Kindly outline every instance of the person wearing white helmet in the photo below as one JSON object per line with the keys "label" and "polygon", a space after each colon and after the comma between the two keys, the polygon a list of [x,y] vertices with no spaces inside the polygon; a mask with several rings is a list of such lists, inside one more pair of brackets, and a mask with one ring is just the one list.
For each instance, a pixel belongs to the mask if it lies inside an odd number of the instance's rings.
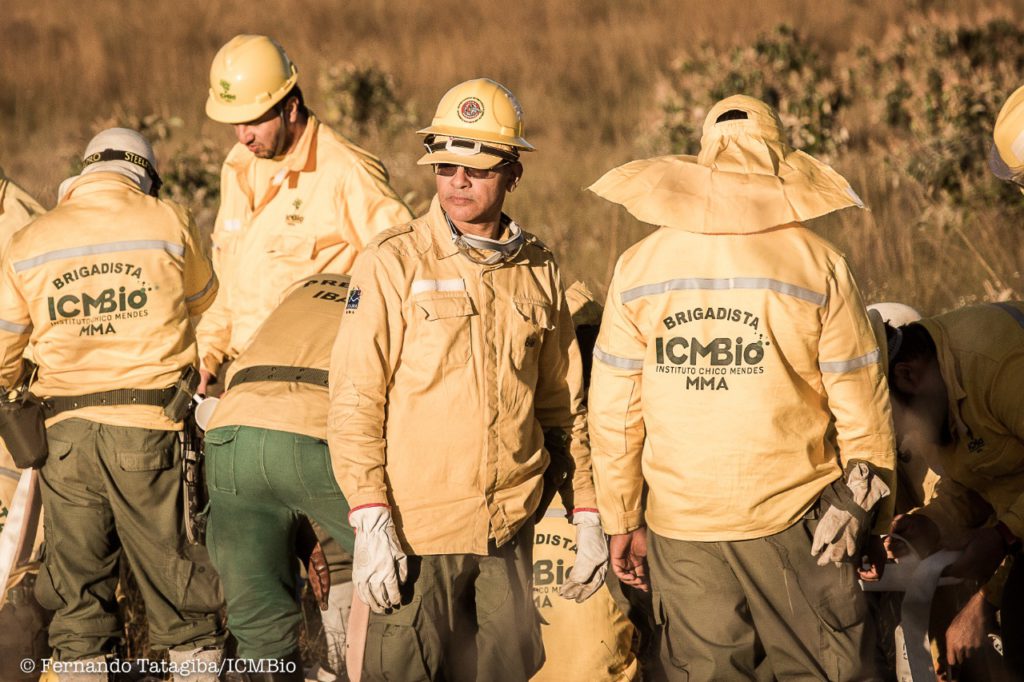
{"label": "person wearing white helmet", "polygon": [[[1001,629],[1005,664],[1011,675],[1024,676],[1024,565],[1020,548],[1024,530],[1024,422],[1021,412],[1020,386],[1024,372],[1024,302],[1010,301],[968,306],[901,326],[888,328],[889,381],[896,432],[901,449],[912,457],[930,458],[941,475],[933,494],[916,509],[893,520],[888,546],[896,557],[910,551],[899,538],[905,539],[922,558],[939,548],[963,549],[962,555],[944,571],[944,575],[977,581],[969,585],[969,597],[946,632],[946,664],[985,666],[983,651],[989,649],[988,633]],[[984,671],[978,679],[988,679],[992,673]]]}
{"label": "person wearing white helmet", "polygon": [[[31,340],[39,372],[30,391],[43,400],[48,457],[17,463],[38,468],[45,517],[46,553],[35,591],[41,604],[56,611],[48,633],[55,660],[65,664],[61,680],[105,680],[102,663],[123,638],[115,596],[120,559],[129,561],[145,602],[151,646],[170,650],[170,662],[190,667],[220,660],[224,632],[218,613],[221,603],[219,585],[204,548],[186,544],[183,534],[180,431],[182,427],[181,392],[190,403],[197,353],[191,318],[207,309],[217,293],[217,280],[188,211],[157,197],[160,182],[151,145],[136,131],[114,127],[97,134],[86,147],[81,174],[62,183],[58,206],[14,235],[0,263],[0,387],[6,394],[22,372],[22,352]],[[211,680],[201,673],[188,679]]]}
{"label": "person wearing white helmet", "polygon": [[442,97],[431,125],[420,131],[427,152],[418,162],[433,168],[437,191],[427,215],[379,235],[358,258],[331,363],[328,440],[356,534],[353,577],[358,595],[371,608],[362,679],[527,680],[544,661],[538,619],[531,592],[533,525],[558,488],[576,527],[579,545],[595,549],[580,555],[561,592],[581,601],[599,589],[607,556],[594,502],[582,399],[581,363],[563,285],[552,251],[503,212],[505,197],[517,188],[524,170],[519,155],[534,149],[524,138],[521,106],[502,84],[481,77],[455,86]]}

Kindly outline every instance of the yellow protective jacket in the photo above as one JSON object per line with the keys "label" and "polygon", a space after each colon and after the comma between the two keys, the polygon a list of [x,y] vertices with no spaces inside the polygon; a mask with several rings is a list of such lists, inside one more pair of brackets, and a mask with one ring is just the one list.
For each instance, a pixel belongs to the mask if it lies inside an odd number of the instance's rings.
{"label": "yellow protective jacket", "polygon": [[[625,252],[616,265],[597,342],[589,401],[593,465],[602,522],[607,533],[621,534],[642,526],[641,492],[645,479],[649,487],[645,522],[661,536],[692,541],[728,541],[762,537],[782,531],[798,520],[853,459],[865,461],[894,485],[895,448],[888,393],[878,347],[860,295],[844,258],[829,243],[797,223],[749,234],[701,234],[663,227]],[[892,495],[885,499],[876,527],[888,529]],[[839,453],[828,434],[833,417]]]}
{"label": "yellow protective jacket", "polygon": [[1021,388],[1024,384],[1024,303],[1014,302],[970,306],[920,321],[935,342],[940,370],[948,392],[950,425],[954,446],[938,451],[943,471],[934,499],[919,511],[933,519],[946,534],[955,535],[960,528],[981,526],[993,513],[1018,537],[1024,537],[1024,402]]}
{"label": "yellow protective jacket", "polygon": [[511,539],[537,508],[549,455],[543,447],[543,429],[559,428],[572,435],[570,447],[577,468],[575,482],[576,507],[595,507],[590,472],[579,354],[559,272],[550,251],[532,235],[512,261],[490,266],[476,264],[459,252],[436,198],[426,216],[381,234],[356,261],[346,311],[332,356],[329,442],[342,489],[351,507],[390,503],[403,547],[415,554],[486,554],[490,538],[500,546]]}
{"label": "yellow protective jacket", "polygon": [[222,396],[208,426],[207,431],[223,426],[247,426],[296,433],[326,440],[328,404],[328,387],[297,381],[263,381],[247,382],[232,386],[232,382],[240,371],[259,366],[296,367],[328,371],[332,349],[347,299],[349,276],[324,273],[301,279],[261,326],[249,344],[232,364],[227,376],[228,392]]}
{"label": "yellow protective jacket", "polygon": [[258,160],[244,145],[236,144],[227,157],[221,174],[221,202],[212,237],[214,266],[222,285],[221,295],[199,323],[198,336],[202,367],[214,373],[225,360],[234,359],[294,281],[322,272],[348,273],[359,250],[382,230],[411,220],[411,213],[388,184],[388,174],[379,160],[311,117],[295,149],[281,160]]}
{"label": "yellow protective jacket", "polygon": [[27,193],[3,175],[0,169],[0,257],[13,234],[33,219],[44,213],[45,209]]}
{"label": "yellow protective jacket", "polygon": [[[115,173],[99,172],[76,179],[60,205],[14,235],[0,265],[0,387],[10,386],[19,374],[23,349],[31,338],[39,373],[32,392],[42,396],[80,395],[123,388],[158,389],[173,386],[184,368],[197,362],[195,339],[190,317],[204,312],[217,293],[217,281],[192,220],[184,208],[143,194],[133,182]],[[51,423],[74,416],[114,425],[164,429],[181,427],[163,416],[160,406],[131,405],[84,408],[60,413]]]}

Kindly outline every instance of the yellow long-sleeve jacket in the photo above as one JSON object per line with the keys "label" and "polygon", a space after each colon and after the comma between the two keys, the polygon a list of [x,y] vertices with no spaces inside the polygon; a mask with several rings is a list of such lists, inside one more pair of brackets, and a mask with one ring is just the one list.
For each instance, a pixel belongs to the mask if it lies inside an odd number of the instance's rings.
{"label": "yellow long-sleeve jacket", "polygon": [[945,531],[955,535],[959,528],[981,526],[993,513],[1018,537],[1024,537],[1024,401],[1021,397],[1024,383],[1024,302],[974,305],[920,321],[936,345],[939,367],[948,392],[950,425],[954,446],[938,451],[943,474],[936,488],[936,496],[919,511],[933,520]]}
{"label": "yellow long-sleeve jacket", "polygon": [[207,427],[208,432],[221,426],[245,426],[297,433],[326,441],[328,403],[328,387],[300,381],[261,381],[247,382],[232,386],[232,382],[239,372],[262,366],[291,367],[328,371],[331,353],[347,298],[349,276],[324,273],[311,276],[299,281],[270,315],[232,365],[226,378],[229,389],[222,397]]}
{"label": "yellow long-sleeve jacket", "polygon": [[223,361],[236,357],[294,281],[322,272],[348,273],[359,250],[382,230],[409,221],[413,215],[388,184],[388,174],[379,160],[311,117],[295,149],[280,160],[257,159],[244,145],[236,144],[227,157],[221,173],[221,202],[212,236],[214,267],[223,286],[220,295],[198,325],[198,339],[202,366],[215,374]]}
{"label": "yellow long-sleeve jacket", "polygon": [[4,176],[0,169],[0,257],[13,234],[33,219],[46,212],[44,208],[21,188]]}
{"label": "yellow long-sleeve jacket", "polygon": [[590,472],[579,354],[560,275],[550,251],[531,235],[514,259],[498,265],[479,265],[460,253],[436,198],[427,215],[381,234],[355,262],[347,307],[332,357],[328,437],[342,489],[352,509],[371,504],[390,504],[404,549],[415,554],[486,554],[491,538],[500,546],[511,539],[536,510],[549,457],[543,446],[543,429],[558,428],[571,434],[571,453],[576,462],[575,506],[595,508]]}
{"label": "yellow long-sleeve jacket", "polygon": [[[71,396],[124,388],[159,389],[173,385],[185,367],[197,363],[194,331],[189,318],[205,311],[217,293],[217,281],[192,220],[184,208],[142,193],[133,182],[115,173],[98,172],[77,178],[57,208],[32,222],[14,235],[0,263],[0,387],[10,386],[20,372],[22,352],[31,338],[39,374],[32,392],[42,396]],[[181,428],[164,416],[159,406],[128,405],[84,408],[60,413],[53,422],[76,416],[118,426],[164,429]]]}
{"label": "yellow long-sleeve jacket", "polygon": [[[595,352],[589,402],[594,474],[603,526],[611,534],[625,533],[642,525],[641,492],[645,479],[649,487],[645,522],[658,534],[681,540],[724,541],[762,537],[784,530],[800,518],[852,459],[869,463],[893,486],[895,448],[888,393],[878,348],[862,300],[845,260],[829,243],[796,223],[749,234],[701,234],[663,227],[625,252],[615,267]],[[892,496],[888,497],[875,527],[888,528]],[[834,417],[839,453],[825,435]]]}

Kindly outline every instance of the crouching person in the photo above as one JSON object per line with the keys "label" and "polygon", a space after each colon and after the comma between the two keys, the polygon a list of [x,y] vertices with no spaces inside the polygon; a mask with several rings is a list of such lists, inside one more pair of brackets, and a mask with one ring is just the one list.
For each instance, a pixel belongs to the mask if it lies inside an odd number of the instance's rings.
{"label": "crouching person", "polygon": [[210,501],[207,541],[212,560],[223,578],[229,629],[238,641],[238,654],[250,671],[250,680],[299,681],[304,679],[298,647],[301,612],[298,601],[295,538],[306,515],[326,531],[349,553],[355,540],[347,519],[349,509],[337,482],[325,438],[328,403],[327,379],[330,354],[348,293],[348,276],[320,274],[299,281],[265,322],[231,368],[227,378],[227,389],[208,423],[206,437],[206,472]]}
{"label": "crouching person", "polygon": [[[23,350],[31,341],[39,370],[31,392],[45,400],[48,459],[18,464],[41,466],[39,479],[45,517],[45,555],[35,590],[41,605],[56,610],[48,635],[55,660],[76,665],[61,667],[60,680],[106,680],[104,660],[124,638],[115,596],[121,558],[127,559],[145,602],[151,647],[170,650],[170,663],[194,673],[219,662],[223,631],[217,614],[221,603],[219,584],[202,548],[189,546],[183,535],[180,431],[184,411],[174,407],[182,377],[195,368],[198,358],[190,316],[200,315],[216,296],[217,282],[192,220],[182,208],[157,198],[160,182],[150,144],[135,131],[115,127],[98,134],[85,148],[83,173],[62,183],[58,207],[14,234],[0,266],[0,391],[11,388],[21,371]],[[193,673],[188,679],[206,681],[217,677]]]}

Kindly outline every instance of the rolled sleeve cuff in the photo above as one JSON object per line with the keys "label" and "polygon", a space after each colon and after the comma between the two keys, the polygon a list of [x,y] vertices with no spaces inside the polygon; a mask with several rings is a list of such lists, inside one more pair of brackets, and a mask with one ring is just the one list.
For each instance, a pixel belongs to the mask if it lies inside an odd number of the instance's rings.
{"label": "rolled sleeve cuff", "polygon": [[345,496],[351,510],[355,510],[362,507],[379,506],[391,506],[385,493],[381,492],[357,492],[350,496]]}
{"label": "rolled sleeve cuff", "polygon": [[609,513],[605,512],[601,513],[602,526],[606,534],[611,535],[621,535],[637,529],[643,526],[643,511],[640,509],[630,511]]}

